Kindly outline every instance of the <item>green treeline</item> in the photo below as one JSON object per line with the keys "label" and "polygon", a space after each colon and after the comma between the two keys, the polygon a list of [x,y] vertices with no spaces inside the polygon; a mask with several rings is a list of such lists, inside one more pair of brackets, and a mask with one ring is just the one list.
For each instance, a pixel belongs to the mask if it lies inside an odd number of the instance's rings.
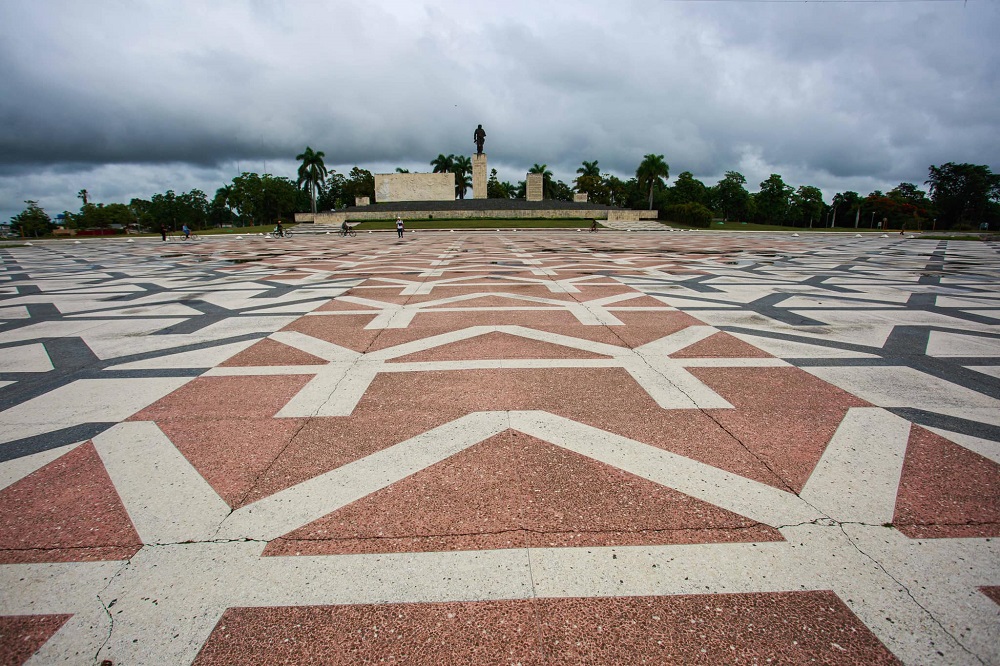
{"label": "green treeline", "polygon": [[[927,192],[906,181],[885,193],[877,190],[864,196],[852,191],[836,193],[828,204],[818,188],[806,185],[794,188],[775,173],[760,183],[758,191],[749,192],[745,176],[729,170],[716,185],[707,185],[685,170],[668,187],[669,167],[663,155],[647,154],[636,168],[635,176],[626,180],[600,171],[598,161],[583,161],[571,185],[555,179],[546,164],[534,164],[528,172],[542,174],[544,198],[571,201],[576,193],[587,193],[589,202],[620,207],[658,210],[660,219],[707,228],[713,219],[797,227],[902,228],[917,230],[976,230],[1000,227],[1000,174],[993,174],[988,166],[950,163],[928,167]],[[13,233],[24,236],[46,236],[58,225],[71,229],[135,229],[143,231],[176,230],[185,225],[197,230],[211,227],[265,225],[292,218],[295,212],[337,210],[354,205],[357,197],[375,198],[373,173],[355,166],[346,176],[324,166],[325,153],[307,148],[295,158],[300,162],[297,180],[245,171],[210,197],[199,189],[177,194],[172,189],[145,199],[134,198],[128,203],[94,203],[85,189],[77,193],[83,204],[78,211],[63,211],[54,222],[36,201],[25,201],[26,209],[9,220]],[[464,198],[471,188],[471,161],[468,157],[440,154],[430,162],[434,172],[454,172],[457,198]],[[525,198],[526,183],[500,181],[494,168],[487,182],[488,198]]]}

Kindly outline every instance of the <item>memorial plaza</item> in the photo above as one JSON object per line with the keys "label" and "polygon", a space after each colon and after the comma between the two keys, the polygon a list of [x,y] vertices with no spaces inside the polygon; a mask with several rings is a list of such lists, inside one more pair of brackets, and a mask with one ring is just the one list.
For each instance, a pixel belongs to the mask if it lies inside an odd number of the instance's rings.
{"label": "memorial plaza", "polygon": [[296,233],[292,238],[216,237],[187,242],[155,239],[19,242],[0,246],[0,660],[5,664],[805,664],[999,664],[1000,644],[1000,260],[998,244],[883,235],[555,230],[365,232],[354,238]]}

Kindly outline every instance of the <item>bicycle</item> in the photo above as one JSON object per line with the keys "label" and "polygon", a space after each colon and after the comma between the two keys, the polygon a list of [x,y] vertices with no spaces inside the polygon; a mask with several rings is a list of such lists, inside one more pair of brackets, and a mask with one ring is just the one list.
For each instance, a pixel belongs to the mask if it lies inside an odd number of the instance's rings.
{"label": "bicycle", "polygon": [[356,237],[357,233],[352,226],[347,226],[346,228],[342,228],[339,232],[341,236],[345,237],[349,236],[352,237]]}
{"label": "bicycle", "polygon": [[286,228],[281,231],[273,231],[269,234],[271,238],[289,238],[292,236],[292,232]]}

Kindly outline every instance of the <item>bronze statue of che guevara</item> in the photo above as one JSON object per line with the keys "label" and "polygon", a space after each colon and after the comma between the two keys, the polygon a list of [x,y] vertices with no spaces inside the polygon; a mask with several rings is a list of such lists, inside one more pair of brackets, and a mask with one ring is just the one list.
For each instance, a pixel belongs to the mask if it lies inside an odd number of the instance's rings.
{"label": "bronze statue of che guevara", "polygon": [[477,154],[483,154],[483,146],[485,141],[486,133],[481,124],[480,123],[474,133],[474,141],[477,147]]}

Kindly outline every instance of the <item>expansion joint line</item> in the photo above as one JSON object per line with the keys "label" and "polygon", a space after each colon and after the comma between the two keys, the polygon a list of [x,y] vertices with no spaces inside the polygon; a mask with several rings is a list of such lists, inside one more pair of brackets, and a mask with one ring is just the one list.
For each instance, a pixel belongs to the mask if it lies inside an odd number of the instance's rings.
{"label": "expansion joint line", "polygon": [[950,638],[966,653],[985,666],[986,662],[968,648],[943,624],[924,606],[915,598],[908,587],[894,576],[876,559],[864,551],[844,529],[842,524],[837,523],[838,527],[844,535],[849,543],[857,550],[857,552],[870,561],[881,571],[902,589],[914,604],[943,632]]}
{"label": "expansion joint line", "polygon": [[[524,547],[527,564],[527,569],[531,591],[531,599],[535,601],[538,597],[537,587],[533,569],[531,550],[529,543],[530,530],[524,530]],[[535,627],[537,643],[542,651],[543,662],[547,659],[545,652],[545,647],[544,634],[539,613],[535,612]],[[503,413],[507,421],[507,430],[512,428],[510,410],[508,410]],[[518,478],[518,482],[523,484],[523,478]],[[523,525],[523,521],[519,520],[518,523]]]}

